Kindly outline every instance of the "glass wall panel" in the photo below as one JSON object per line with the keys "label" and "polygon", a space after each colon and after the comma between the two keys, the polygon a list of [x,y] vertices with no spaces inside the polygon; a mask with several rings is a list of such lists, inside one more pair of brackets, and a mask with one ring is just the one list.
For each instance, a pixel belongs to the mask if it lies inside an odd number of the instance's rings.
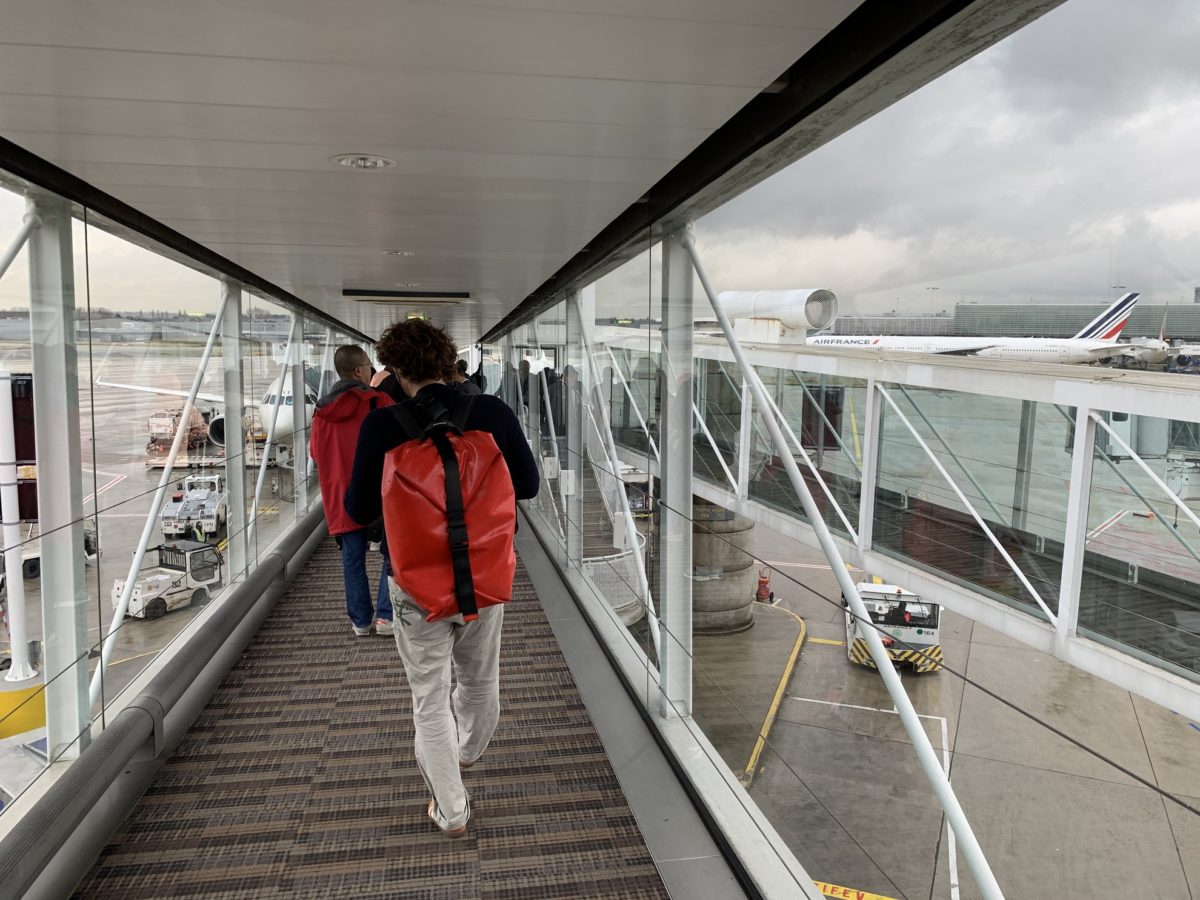
{"label": "glass wall panel", "polygon": [[560,560],[565,562],[566,531],[561,489],[561,475],[567,450],[566,433],[566,410],[564,402],[564,372],[566,349],[566,303],[560,303],[541,314],[525,329],[525,337],[530,346],[520,359],[520,368],[528,370],[523,384],[531,443],[541,478],[540,493],[530,502],[530,509],[540,515],[559,554]]}
{"label": "glass wall panel", "polygon": [[1071,409],[1025,401],[888,384],[884,389],[895,407],[885,401],[882,417],[873,545],[1043,616],[1038,597],[1052,613],[1057,609],[1070,474]]}
{"label": "glass wall panel", "polygon": [[[630,630],[631,638],[652,663],[655,657],[653,633],[647,614],[653,607],[657,578],[655,552],[655,480],[651,477],[645,412],[628,380],[635,359],[645,361],[658,345],[658,331],[650,326],[654,308],[649,298],[658,290],[651,282],[651,254],[645,250],[582,291],[578,302],[581,403],[581,465],[582,572],[616,617]],[[641,392],[642,404],[648,403],[646,392]]]}
{"label": "glass wall panel", "polygon": [[1097,424],[1088,512],[1087,542],[1080,598],[1079,632],[1119,645],[1195,680],[1200,680],[1200,525],[1195,508],[1200,496],[1200,448],[1196,444],[1197,424],[1121,413],[1102,414],[1112,433]]}
{"label": "glass wall panel", "polygon": [[[863,416],[866,411],[866,383],[860,379],[757,367],[775,414],[782,415],[781,426],[799,468],[829,528],[850,537],[857,527],[862,462]],[[806,516],[760,414],[754,416],[750,422],[749,497],[805,520]]]}
{"label": "glass wall panel", "polygon": [[252,556],[261,558],[287,525],[295,518],[295,465],[293,457],[294,433],[304,420],[296,418],[291,375],[292,360],[300,351],[302,339],[302,318],[259,295],[251,294],[246,305],[246,330],[243,337],[243,368],[250,438],[247,453],[246,477]]}
{"label": "glass wall panel", "polygon": [[[86,510],[94,509],[100,555],[94,566],[96,589],[103,602],[100,627],[107,634],[119,598],[131,593],[102,685],[106,705],[229,583],[224,548],[228,519],[224,448],[214,439],[212,426],[223,416],[224,380],[219,332],[220,282],[122,236],[119,229],[89,214],[86,227],[86,333],[79,333],[81,428],[95,466],[84,497]],[[185,405],[194,383],[199,384],[191,414],[185,416]],[[166,477],[162,508],[156,508],[156,490]],[[135,554],[143,544],[146,553],[134,570]],[[205,349],[213,333],[211,355],[204,365]],[[132,591],[125,584],[131,576],[136,586]]]}

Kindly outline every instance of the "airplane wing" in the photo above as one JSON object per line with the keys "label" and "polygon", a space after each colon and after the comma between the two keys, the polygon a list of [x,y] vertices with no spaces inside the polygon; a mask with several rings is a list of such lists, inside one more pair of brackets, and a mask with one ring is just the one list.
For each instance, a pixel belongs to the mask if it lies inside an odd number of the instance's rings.
{"label": "airplane wing", "polygon": [[[94,382],[98,385],[124,389],[164,396],[176,397],[185,399],[189,396],[188,392],[176,390],[139,385],[108,382],[98,378]],[[196,399],[211,402],[224,403],[224,396],[201,393],[197,393]]]}
{"label": "airplane wing", "polygon": [[963,348],[952,350],[936,351],[935,355],[966,356],[972,356],[984,350],[990,349],[998,345],[990,344],[982,344],[978,346],[967,348]]}

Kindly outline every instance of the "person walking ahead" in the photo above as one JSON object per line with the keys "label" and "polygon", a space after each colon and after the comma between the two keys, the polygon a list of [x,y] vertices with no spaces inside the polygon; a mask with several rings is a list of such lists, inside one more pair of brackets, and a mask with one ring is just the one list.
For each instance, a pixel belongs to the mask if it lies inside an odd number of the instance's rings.
{"label": "person walking ahead", "polygon": [[[426,611],[389,579],[397,604],[395,640],[412,691],[416,761],[432,795],[428,808],[429,818],[446,834],[455,838],[464,834],[471,811],[460,771],[471,767],[485,751],[499,720],[499,654],[504,605],[485,606],[468,622],[461,613],[428,623]],[[462,395],[447,383],[455,364],[456,348],[442,330],[425,321],[416,319],[398,322],[385,331],[375,349],[380,360],[395,373],[403,390],[412,400],[404,406],[416,417],[427,418],[429,409],[454,410]],[[382,514],[381,488],[386,454],[409,439],[395,414],[381,409],[368,415],[361,426],[350,484],[345,497],[345,510],[358,523],[372,522]],[[517,500],[534,497],[538,489],[538,474],[532,453],[513,412],[497,396],[473,396],[461,430],[490,432],[506,464]],[[452,691],[452,676],[458,681]]]}
{"label": "person walking ahead", "polygon": [[334,363],[339,379],[317,403],[311,428],[310,454],[316,465],[329,533],[335,537],[341,552],[347,609],[355,636],[368,636],[373,624],[377,635],[391,635],[393,614],[385,572],[381,577],[374,610],[366,565],[370,529],[352,519],[345,510],[343,501],[350,478],[360,425],[370,411],[392,405],[392,400],[387,395],[368,387],[373,370],[366,352],[353,344],[336,349]]}

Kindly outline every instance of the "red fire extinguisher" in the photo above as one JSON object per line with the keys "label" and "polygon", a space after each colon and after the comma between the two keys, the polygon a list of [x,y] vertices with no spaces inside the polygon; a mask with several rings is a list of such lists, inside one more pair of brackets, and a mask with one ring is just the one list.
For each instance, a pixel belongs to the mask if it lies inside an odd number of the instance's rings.
{"label": "red fire extinguisher", "polygon": [[773,592],[770,589],[770,578],[769,569],[765,568],[760,570],[755,598],[759,602],[772,602],[774,598]]}

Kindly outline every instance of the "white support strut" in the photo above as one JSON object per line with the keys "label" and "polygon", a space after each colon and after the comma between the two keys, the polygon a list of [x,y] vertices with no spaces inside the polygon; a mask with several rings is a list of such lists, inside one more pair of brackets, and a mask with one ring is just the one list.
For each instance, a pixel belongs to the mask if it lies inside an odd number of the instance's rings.
{"label": "white support strut", "polygon": [[0,259],[0,278],[2,278],[25,244],[34,229],[40,226],[41,222],[37,212],[36,206],[33,200],[27,200],[27,208],[22,220],[22,224],[13,241]]}

